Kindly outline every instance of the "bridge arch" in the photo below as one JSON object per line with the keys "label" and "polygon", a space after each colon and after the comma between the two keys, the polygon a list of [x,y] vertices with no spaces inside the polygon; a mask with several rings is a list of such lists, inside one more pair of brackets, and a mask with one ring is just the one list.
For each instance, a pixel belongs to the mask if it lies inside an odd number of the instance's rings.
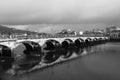
{"label": "bridge arch", "polygon": [[69,48],[73,46],[73,40],[71,39],[65,39],[61,44],[63,48]]}
{"label": "bridge arch", "polygon": [[94,41],[97,41],[98,39],[96,37],[92,40]]}
{"label": "bridge arch", "polygon": [[52,39],[48,39],[50,40],[46,40],[43,46],[43,49],[46,50],[52,50],[56,49],[60,47],[60,42],[56,40]]}
{"label": "bridge arch", "polygon": [[91,46],[92,44],[92,39],[91,38],[87,38],[86,40],[85,38],[85,44],[86,48],[87,46]]}
{"label": "bridge arch", "polygon": [[43,58],[43,63],[51,63],[55,61],[60,57],[59,50],[60,46],[60,42],[56,40],[52,39],[47,39],[49,40],[46,40],[42,47],[43,51],[43,56],[42,60]]}
{"label": "bridge arch", "polygon": [[104,43],[106,43],[109,39],[105,37],[104,38]]}
{"label": "bridge arch", "polygon": [[9,57],[12,58],[12,51],[8,46],[0,44],[0,57],[4,57],[5,58]]}
{"label": "bridge arch", "polygon": [[102,37],[98,38],[98,44],[100,44],[104,41],[103,40]]}
{"label": "bridge arch", "polygon": [[80,38],[79,38],[77,39],[76,39],[74,43],[75,43],[76,46],[81,48],[85,47],[84,43],[85,43],[84,39]]}
{"label": "bridge arch", "polygon": [[19,41],[17,45],[14,49],[14,54],[16,54],[15,51],[16,48],[19,48],[20,45],[23,44],[25,48],[20,54],[25,54],[27,57],[30,56],[28,57],[32,56],[30,57],[35,56],[41,56],[41,45],[40,47],[39,43],[32,41],[21,41],[20,43]]}

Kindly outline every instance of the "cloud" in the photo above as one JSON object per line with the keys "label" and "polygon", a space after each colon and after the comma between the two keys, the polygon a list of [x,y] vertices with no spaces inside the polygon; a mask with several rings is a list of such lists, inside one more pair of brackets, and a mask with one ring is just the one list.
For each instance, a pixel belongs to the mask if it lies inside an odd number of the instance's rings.
{"label": "cloud", "polygon": [[119,23],[120,17],[119,18],[120,10],[120,0],[1,0],[0,3],[0,23],[3,24],[32,24],[49,23],[97,23],[95,22],[102,23],[109,23],[118,21]]}

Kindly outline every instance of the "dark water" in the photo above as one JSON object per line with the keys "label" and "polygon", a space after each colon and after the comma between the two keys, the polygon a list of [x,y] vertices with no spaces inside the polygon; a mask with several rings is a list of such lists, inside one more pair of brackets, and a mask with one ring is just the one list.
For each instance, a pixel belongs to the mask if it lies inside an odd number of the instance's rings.
{"label": "dark water", "polygon": [[20,75],[16,75],[11,77],[10,74],[6,74],[4,71],[0,73],[1,77],[2,80],[120,80],[120,43],[107,43],[105,44],[99,45],[86,49],[84,49],[84,53],[80,53],[80,51],[76,50],[73,51],[74,53],[77,52],[76,54],[82,54],[86,53],[86,55],[82,55],[75,59],[58,64],[53,65],[55,66],[47,67],[48,68],[38,70],[33,72],[27,73]]}

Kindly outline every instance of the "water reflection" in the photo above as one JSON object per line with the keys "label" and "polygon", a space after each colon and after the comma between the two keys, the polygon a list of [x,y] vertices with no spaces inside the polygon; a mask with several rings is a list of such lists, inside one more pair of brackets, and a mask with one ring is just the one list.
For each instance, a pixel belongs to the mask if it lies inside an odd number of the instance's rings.
{"label": "water reflection", "polygon": [[[65,49],[57,50],[47,51],[43,53],[44,56],[42,62],[46,64],[48,64],[53,63],[61,58],[64,58],[65,60],[70,59],[70,57],[74,54],[81,57],[78,58],[74,60],[70,60],[62,63],[57,64],[60,66],[56,66],[54,67],[52,66],[48,67],[42,71],[42,69],[38,70],[34,72],[29,73],[29,77],[31,78],[28,78],[28,73],[27,73],[21,76],[23,77],[17,76],[16,77],[14,80],[22,80],[27,79],[34,80],[38,80],[42,79],[43,80],[56,79],[56,80],[60,79],[64,80],[68,79],[71,80],[76,79],[78,78],[82,80],[84,79],[88,79],[88,78],[85,78],[85,76],[89,77],[90,80],[91,79],[95,80],[99,78],[96,77],[100,77],[101,73],[104,72],[105,72],[106,75],[110,75],[108,73],[111,68],[115,68],[114,67],[115,64],[117,69],[119,65],[116,64],[120,63],[117,59],[119,58],[119,51],[120,45],[118,45],[107,43],[109,44],[106,44],[94,46],[89,47],[85,48],[81,48]],[[40,65],[41,59],[38,57],[28,57],[30,58],[26,58],[20,61],[9,62],[10,64],[5,63],[1,65],[0,66],[0,75],[4,75],[4,79],[6,74],[7,77],[7,73],[4,73],[8,70],[12,68],[13,69],[16,71],[28,70],[38,65]],[[90,54],[90,55],[83,57],[83,55],[81,55],[85,53],[88,54]],[[9,67],[3,70],[3,67],[4,69],[6,65]],[[114,72],[116,71],[116,68],[115,71],[113,70],[111,70],[113,73],[118,74]],[[92,54],[89,53],[97,53],[93,55]],[[115,59],[115,55],[116,53],[117,57]],[[64,78],[60,78],[61,75]],[[69,76],[72,76],[72,78],[69,78]],[[109,70],[107,67],[108,67],[109,64]],[[110,63],[108,64],[107,64],[108,62]],[[105,54],[108,53],[110,54]],[[104,78],[107,79],[109,78]],[[112,61],[110,62],[108,61]],[[99,74],[100,72],[100,76]],[[11,80],[13,80],[12,78]],[[117,52],[114,52],[115,51]],[[113,62],[115,63],[112,63]],[[119,71],[118,72],[119,74]]]}
{"label": "water reflection", "polygon": [[[83,53],[85,49],[87,52],[90,52],[91,50],[90,46],[89,48],[83,49],[85,48],[78,48],[68,49],[54,50],[48,51],[44,51],[43,55],[42,62],[48,64],[54,62],[60,58],[61,57],[65,59],[69,59],[73,54],[74,53],[77,55],[79,55]],[[2,66],[2,70],[6,71],[4,70],[8,69],[12,69],[16,72],[23,70],[27,70],[26,71],[38,65],[39,65],[39,64],[41,61],[41,57],[33,56],[35,57],[27,57],[20,59],[16,60],[13,62],[9,62],[9,64],[6,62],[1,65]]]}
{"label": "water reflection", "polygon": [[73,50],[71,49],[63,49],[62,53],[61,51],[62,58],[68,58],[72,56],[73,52]]}
{"label": "water reflection", "polygon": [[85,48],[86,52],[89,53],[92,51],[92,47],[89,47]]}
{"label": "water reflection", "polygon": [[78,55],[79,55],[83,53],[84,52],[84,48],[77,48],[73,51]]}
{"label": "water reflection", "polygon": [[[4,70],[5,71],[12,67],[12,60],[8,58],[7,58],[6,62],[4,59],[1,59],[1,61],[0,65],[3,71]],[[2,63],[2,61],[3,61],[3,62]]]}
{"label": "water reflection", "polygon": [[13,65],[15,69],[20,70],[28,70],[33,67],[37,65],[38,63],[39,65],[40,59],[41,58],[37,57],[33,58],[29,57],[26,58],[20,61],[14,61]]}
{"label": "water reflection", "polygon": [[44,52],[43,59],[43,63],[51,63],[55,61],[59,58],[61,53],[60,52],[55,50],[51,50],[51,51]]}

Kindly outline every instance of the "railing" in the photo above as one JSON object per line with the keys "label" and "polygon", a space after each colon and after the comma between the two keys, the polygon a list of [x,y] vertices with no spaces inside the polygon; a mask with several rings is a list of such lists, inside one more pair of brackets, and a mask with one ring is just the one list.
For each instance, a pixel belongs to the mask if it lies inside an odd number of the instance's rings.
{"label": "railing", "polygon": [[3,42],[13,42],[17,40],[18,39],[0,39],[0,43]]}

